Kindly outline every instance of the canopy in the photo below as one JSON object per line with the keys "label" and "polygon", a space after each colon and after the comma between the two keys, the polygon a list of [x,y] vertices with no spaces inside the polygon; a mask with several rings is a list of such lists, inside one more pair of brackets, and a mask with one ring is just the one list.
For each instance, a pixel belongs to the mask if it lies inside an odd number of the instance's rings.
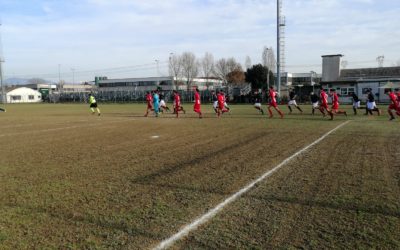
{"label": "canopy", "polygon": [[400,88],[400,82],[394,82],[396,83],[392,82],[387,82],[386,84],[378,88],[391,89]]}

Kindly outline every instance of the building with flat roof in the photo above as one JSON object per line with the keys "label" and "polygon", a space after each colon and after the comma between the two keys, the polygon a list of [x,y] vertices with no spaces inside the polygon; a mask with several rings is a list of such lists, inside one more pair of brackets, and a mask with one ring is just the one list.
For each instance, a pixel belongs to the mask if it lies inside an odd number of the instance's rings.
{"label": "building with flat roof", "polygon": [[321,84],[324,88],[330,90],[335,88],[340,97],[340,101],[344,103],[351,103],[351,94],[356,93],[362,101],[365,101],[367,97],[367,92],[370,88],[375,95],[378,102],[390,102],[389,97],[385,94],[387,91],[384,86],[390,83],[400,83],[400,67],[385,67],[369,68],[347,69],[341,69],[341,54],[336,55],[322,56],[323,59],[322,64],[323,71]]}
{"label": "building with flat roof", "polygon": [[[158,77],[136,78],[113,79],[109,79],[105,77],[101,77],[100,79],[96,79],[96,84],[99,91],[149,91],[157,89],[155,88],[160,88],[166,91],[175,90],[188,90],[187,79],[183,78],[176,78],[168,76],[169,77]],[[213,78],[194,78],[191,82],[190,87],[193,88],[197,87],[201,90],[210,90],[218,88],[222,86],[223,81],[219,79]]]}

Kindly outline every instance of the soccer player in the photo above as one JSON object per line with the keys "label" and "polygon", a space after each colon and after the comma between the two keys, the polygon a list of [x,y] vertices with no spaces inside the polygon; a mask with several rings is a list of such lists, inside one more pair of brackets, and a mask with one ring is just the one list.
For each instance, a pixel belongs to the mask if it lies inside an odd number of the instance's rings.
{"label": "soccer player", "polygon": [[391,102],[388,108],[388,112],[390,116],[390,120],[394,120],[395,118],[392,112],[392,110],[395,110],[397,115],[400,115],[400,111],[399,107],[398,98],[396,94],[391,90],[387,93],[389,97]]}
{"label": "soccer player", "polygon": [[217,94],[218,104],[217,117],[220,118],[223,113],[228,112],[228,111],[225,107],[225,97],[222,91],[219,91]]}
{"label": "soccer player", "polygon": [[380,110],[377,106],[375,102],[375,98],[373,92],[372,94],[372,89],[369,89],[367,93],[368,93],[367,99],[368,99],[366,108],[367,110],[366,116],[367,114],[373,115],[372,111],[374,111],[378,113],[379,116],[381,114]]}
{"label": "soccer player", "polygon": [[398,107],[400,111],[400,90],[396,88],[395,91],[397,95]]}
{"label": "soccer player", "polygon": [[229,112],[230,114],[230,108],[227,103],[229,100],[229,96],[228,95],[224,95],[226,94],[222,91],[220,92],[223,94],[224,98],[224,106],[228,113]]}
{"label": "soccer player", "polygon": [[254,104],[254,108],[256,108],[263,116],[264,114],[264,110],[262,108],[262,103],[261,105],[262,99],[262,94],[257,91],[254,92],[253,100]]}
{"label": "soccer player", "polygon": [[179,116],[179,112],[182,111],[184,112],[184,115],[186,113],[182,106],[181,107],[180,97],[178,91],[175,90],[173,91],[174,95],[174,111],[176,115],[176,118],[180,117]]}
{"label": "soccer player", "polygon": [[357,109],[361,108],[360,107],[360,100],[358,96],[353,92],[351,95],[353,102],[353,107],[354,115],[357,115]]}
{"label": "soccer player", "polygon": [[277,94],[277,92],[275,91],[273,86],[270,86],[269,93],[269,107],[268,105],[269,118],[272,118],[273,116],[272,110],[270,109],[274,108],[279,114],[281,118],[281,120],[284,116],[283,113],[279,108],[277,104],[276,98]]}
{"label": "soccer player", "polygon": [[168,106],[167,106],[164,98],[165,98],[163,93],[160,92],[159,96],[160,100],[160,105],[159,103],[160,111],[161,112],[165,112],[163,111],[169,112],[170,110]]}
{"label": "soccer player", "polygon": [[301,113],[303,113],[302,109],[297,105],[296,99],[296,95],[294,91],[292,90],[290,90],[289,94],[289,98],[288,107],[290,111],[289,114],[293,113],[292,112],[292,110],[291,105],[295,106]]}
{"label": "soccer player", "polygon": [[199,114],[199,118],[202,118],[201,106],[199,90],[197,87],[195,90],[194,100],[195,98],[194,108],[194,112],[198,113]]}
{"label": "soccer player", "polygon": [[147,117],[150,110],[151,112],[153,109],[153,98],[151,93],[149,92],[147,92],[146,95],[146,99],[147,105],[146,112],[144,116]]}
{"label": "soccer player", "polygon": [[155,91],[153,91],[153,106],[156,118],[157,116],[158,118],[160,108],[159,107],[159,95],[157,90]]}
{"label": "soccer player", "polygon": [[325,116],[325,109],[330,116],[332,121],[333,119],[333,114],[329,108],[328,105],[328,96],[324,90],[322,86],[321,85],[320,94],[320,99],[321,103],[319,107],[321,113]]}
{"label": "soccer player", "polygon": [[[213,108],[216,114],[218,113],[218,99],[217,94],[213,91],[210,93],[212,94]],[[218,91],[217,91],[218,93],[220,92]]]}
{"label": "soccer player", "polygon": [[92,112],[93,116],[95,114],[95,110],[93,109],[97,108],[96,109],[99,117],[101,114],[100,109],[99,109],[96,101],[94,96],[90,93],[89,96],[89,100],[90,108]]}
{"label": "soccer player", "polygon": [[333,89],[331,94],[332,96],[332,108],[331,110],[333,114],[345,114],[343,115],[347,116],[347,112],[345,111],[339,110],[339,98],[336,92],[336,89]]}
{"label": "soccer player", "polygon": [[316,114],[315,113],[315,109],[319,109],[319,99],[317,95],[315,93],[311,92],[310,94],[310,98],[312,105],[312,115]]}

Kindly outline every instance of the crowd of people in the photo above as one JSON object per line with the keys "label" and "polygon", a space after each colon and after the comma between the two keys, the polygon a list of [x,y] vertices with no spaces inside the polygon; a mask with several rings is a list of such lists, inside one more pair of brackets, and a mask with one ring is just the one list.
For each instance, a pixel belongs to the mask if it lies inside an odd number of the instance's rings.
{"label": "crowd of people", "polygon": [[[343,110],[339,109],[339,97],[335,89],[330,90],[328,94],[321,86],[318,95],[312,92],[310,95],[311,107],[311,114],[315,116],[315,110],[319,110],[323,116],[329,115],[332,121],[336,115],[342,115],[347,116],[347,112]],[[186,110],[182,107],[180,96],[178,91],[173,91],[173,106],[172,110],[167,106],[163,92],[158,89],[146,93],[146,101],[147,105],[145,115],[146,118],[152,111],[157,118],[160,113],[170,112],[178,118],[180,113],[186,113]],[[216,117],[220,118],[225,113],[230,113],[230,109],[227,103],[225,93],[220,90],[211,92],[213,107]],[[388,112],[391,121],[395,119],[395,114],[400,117],[400,92],[397,88],[396,90],[387,92],[391,102],[388,108]],[[269,118],[272,118],[274,109],[279,114],[280,118],[284,118],[284,114],[279,107],[277,100],[278,94],[272,85],[268,91],[268,110]],[[371,115],[375,112],[381,116],[381,110],[377,107],[372,89],[368,89],[367,94],[367,100],[365,108],[365,115]],[[196,87],[194,94],[194,102],[193,111],[198,114],[199,119],[203,118],[203,114],[201,108],[200,90]],[[292,105],[303,115],[303,111],[296,101],[296,95],[294,91],[290,89],[288,103],[289,115],[293,112]],[[257,109],[263,116],[265,113],[262,104],[262,93],[255,91],[253,97],[254,108]],[[353,107],[354,115],[357,115],[357,110],[362,109],[360,99],[355,93],[351,93],[351,97],[353,101]],[[98,115],[100,115],[100,111],[93,95],[89,95],[90,108],[94,115],[96,108]],[[331,107],[328,103],[329,96],[331,99]]]}

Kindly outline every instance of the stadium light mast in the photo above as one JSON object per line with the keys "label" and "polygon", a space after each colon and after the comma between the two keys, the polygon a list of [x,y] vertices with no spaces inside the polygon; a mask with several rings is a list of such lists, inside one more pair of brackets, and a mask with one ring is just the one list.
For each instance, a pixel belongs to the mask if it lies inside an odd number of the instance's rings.
{"label": "stadium light mast", "polygon": [[1,96],[1,102],[4,103],[5,103],[5,92],[3,78],[3,64],[5,61],[3,55],[2,47],[1,34],[1,29],[2,23],[0,19],[0,78]]}
{"label": "stadium light mast", "polygon": [[282,1],[284,0],[277,0],[277,91],[280,95],[281,87],[281,72],[284,71],[285,62],[284,51],[285,47],[284,34],[285,22],[285,18],[282,14]]}

